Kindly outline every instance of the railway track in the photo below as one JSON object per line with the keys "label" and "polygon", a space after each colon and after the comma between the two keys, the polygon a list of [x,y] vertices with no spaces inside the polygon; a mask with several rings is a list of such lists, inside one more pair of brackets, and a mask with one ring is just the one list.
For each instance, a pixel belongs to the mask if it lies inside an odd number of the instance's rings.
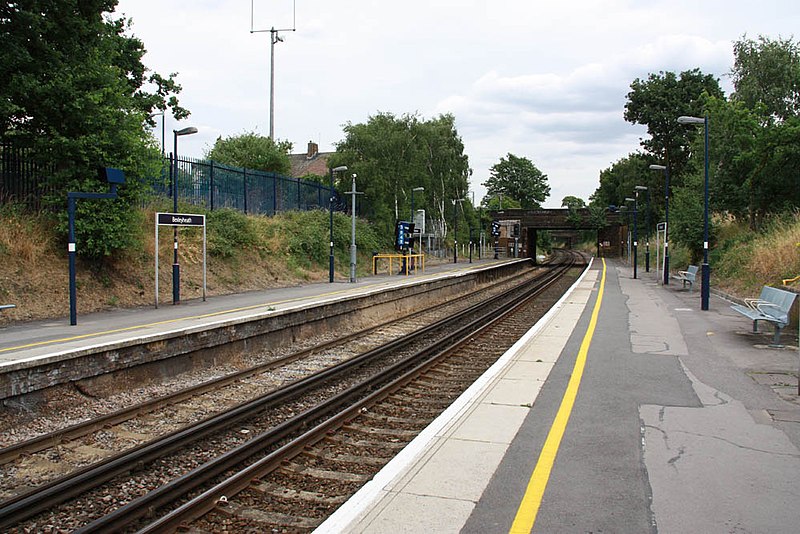
{"label": "railway track", "polygon": [[[65,479],[43,485],[35,491],[0,503],[0,526],[24,531],[52,529],[60,532],[79,528],[83,531],[115,531],[129,528],[158,509],[189,498],[220,479],[232,479],[231,471],[242,463],[258,465],[290,445],[285,442],[305,433],[306,429],[338,421],[353,403],[361,402],[408,372],[408,367],[424,366],[430,354],[455,343],[453,335],[445,332],[474,322],[477,308],[501,309],[508,306],[510,296],[506,294],[490,299],[484,295],[477,295],[479,303],[458,314],[445,307],[442,313],[450,316],[447,321],[420,328],[421,313],[405,319],[410,323],[405,330],[394,325],[390,327],[398,331],[393,341],[379,348],[371,348],[356,356],[350,355],[339,358],[337,364],[328,359],[310,366],[305,356],[296,356],[292,362],[303,362],[306,375],[319,368],[325,369],[277,388],[272,383],[271,392],[229,410],[204,419],[200,424],[173,432],[156,440],[133,448],[118,456],[78,470]],[[350,473],[346,486],[358,486],[363,477],[369,478],[383,463],[379,454],[367,460],[358,460],[357,473]],[[376,449],[390,451],[411,438],[415,429],[404,430]],[[430,418],[404,415],[386,419],[393,425],[408,424],[424,427]],[[444,371],[436,371],[448,385],[459,383],[452,395],[475,378],[455,379]],[[301,499],[312,500],[321,492],[304,489],[296,490]],[[328,508],[338,506],[344,495],[322,497]],[[313,517],[288,528],[310,529],[317,518]],[[274,370],[275,366],[250,371],[249,377]],[[375,409],[360,407],[362,418],[374,415]],[[236,502],[231,501],[222,514],[239,509]],[[276,458],[276,465],[286,472],[285,460]],[[430,411],[430,415],[442,410],[444,405]],[[418,330],[416,337],[408,334],[408,330]],[[165,406],[178,401],[160,401]],[[211,392],[217,386],[204,385]],[[229,451],[218,455],[220,448]],[[454,336],[465,336],[465,330]],[[369,346],[375,342],[358,343]],[[440,392],[451,389],[440,387]]]}

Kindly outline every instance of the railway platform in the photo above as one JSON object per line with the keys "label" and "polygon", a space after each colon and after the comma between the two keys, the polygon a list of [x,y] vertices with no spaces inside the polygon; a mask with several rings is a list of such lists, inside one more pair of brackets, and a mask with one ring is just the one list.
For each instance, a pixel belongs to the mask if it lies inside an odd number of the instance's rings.
{"label": "railway platform", "polygon": [[800,450],[800,404],[797,393],[798,354],[795,334],[783,333],[784,349],[769,348],[771,332],[753,335],[750,323],[733,312],[725,300],[713,294],[709,311],[701,311],[699,292],[684,291],[679,285],[661,286],[652,272],[633,280],[630,267],[614,260],[595,261],[571,292],[492,368],[374,478],[318,528],[315,532],[384,533],[480,533],[513,532],[576,533],[797,532],[800,521]]}
{"label": "railway platform", "polygon": [[[171,352],[177,354],[190,349],[189,344],[209,344],[207,339],[214,330],[221,332],[217,346],[237,340],[236,336],[250,323],[271,321],[277,316],[298,315],[292,325],[285,321],[274,328],[300,327],[305,322],[311,323],[311,317],[302,315],[303,311],[312,308],[320,309],[315,319],[322,321],[324,314],[333,314],[345,302],[363,299],[362,308],[371,305],[365,297],[408,287],[459,279],[467,275],[527,260],[479,258],[459,258],[459,262],[429,262],[425,270],[406,275],[388,274],[363,277],[353,283],[338,279],[333,283],[315,283],[228,295],[211,295],[206,299],[187,299],[176,305],[161,302],[160,306],[121,309],[78,315],[78,325],[70,326],[68,318],[12,323],[0,327],[0,399],[54,383],[80,379],[93,373],[109,371],[124,364],[127,357],[135,365],[144,351],[152,359],[157,351],[166,359],[172,356],[166,343],[177,345]],[[29,383],[36,374],[40,377],[38,386]],[[126,356],[124,350],[141,353]],[[187,341],[190,335],[203,340]],[[242,332],[239,341],[249,334]]]}

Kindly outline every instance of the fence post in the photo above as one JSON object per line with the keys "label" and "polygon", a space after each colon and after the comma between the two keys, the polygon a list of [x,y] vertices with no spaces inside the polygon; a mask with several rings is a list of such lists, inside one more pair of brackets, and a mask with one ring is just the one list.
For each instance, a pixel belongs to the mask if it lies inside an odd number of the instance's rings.
{"label": "fence post", "polygon": [[244,202],[244,212],[246,215],[248,211],[247,206],[247,169],[243,167],[243,180]]}
{"label": "fence post", "polygon": [[277,177],[275,173],[272,173],[273,191],[273,215],[276,215],[278,206],[277,205]]}
{"label": "fence post", "polygon": [[210,186],[209,184],[210,190],[210,210],[213,211],[214,209],[214,169],[215,169],[213,160],[210,160]]}

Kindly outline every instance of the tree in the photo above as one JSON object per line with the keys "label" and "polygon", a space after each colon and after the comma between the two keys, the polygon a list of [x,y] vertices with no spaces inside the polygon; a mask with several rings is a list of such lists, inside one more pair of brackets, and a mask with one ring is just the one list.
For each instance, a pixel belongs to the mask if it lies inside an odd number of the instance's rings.
{"label": "tree", "polygon": [[586,204],[584,200],[578,197],[572,196],[567,196],[562,199],[561,206],[573,209],[585,208]]}
{"label": "tree", "polygon": [[541,207],[541,203],[545,201],[550,192],[550,187],[547,182],[547,176],[540,171],[528,158],[515,156],[509,152],[506,157],[501,158],[499,162],[490,168],[490,177],[484,184],[487,188],[487,195],[497,195],[502,194],[510,197],[520,202],[522,209],[536,209]]}
{"label": "tree", "polygon": [[49,199],[51,208],[60,214],[61,228],[66,235],[66,191],[106,191],[108,185],[98,179],[97,166],[119,167],[126,171],[127,182],[120,190],[120,198],[113,201],[79,202],[76,229],[80,255],[101,259],[134,244],[137,237],[129,230],[147,188],[144,178],[157,175],[161,162],[160,154],[147,127],[148,115],[155,109],[171,109],[174,117],[180,120],[189,114],[174,97],[180,90],[173,74],[167,77],[149,72],[142,62],[145,51],[142,41],[125,34],[130,30],[128,21],[111,16],[117,0],[54,1],[50,0],[21,0],[0,5],[0,137],[33,148],[38,159],[57,167],[48,184],[56,193]]}
{"label": "tree", "polygon": [[679,76],[672,72],[661,72],[657,74],[650,74],[646,80],[636,79],[631,85],[631,90],[628,94],[624,115],[625,121],[646,126],[651,139],[642,140],[641,144],[659,163],[668,166],[675,185],[680,185],[688,156],[687,148],[697,135],[697,128],[687,128],[677,123],[677,118],[682,115],[702,116],[704,111],[703,106],[703,95],[722,98],[723,94],[718,81],[711,75],[704,74],[698,69],[681,72]]}
{"label": "tree", "polygon": [[[684,245],[690,250],[692,263],[698,263],[703,253],[704,214],[703,199],[703,194],[698,194],[703,188],[702,178],[700,174],[691,174],[687,176],[686,184],[676,188],[674,194],[671,199],[670,224],[669,232],[670,240]],[[709,221],[709,238],[713,242],[714,229],[712,217]]]}
{"label": "tree", "polygon": [[581,198],[573,196],[567,196],[562,199],[561,207],[565,207],[568,208],[569,212],[567,219],[573,226],[579,226],[583,221],[582,215],[577,211],[586,207],[585,202]]}
{"label": "tree", "polygon": [[757,110],[765,122],[781,121],[797,116],[800,111],[800,46],[791,40],[779,38],[775,40],[760,36],[757,41],[744,37],[734,43],[734,65],[731,72],[735,90],[730,99],[742,102],[748,109]]}
{"label": "tree", "polygon": [[[416,115],[396,116],[390,113],[378,113],[363,123],[356,124],[348,123],[344,126],[345,139],[337,145],[337,153],[330,161],[330,166],[347,165],[348,169],[347,178],[340,186],[349,188],[349,174],[356,173],[358,177],[358,186],[365,194],[360,212],[382,228],[387,235],[392,232],[396,220],[406,220],[410,217],[411,190],[420,187],[425,189],[415,193],[415,209],[427,209],[435,225],[434,232],[444,236],[453,220],[455,206],[452,201],[457,198],[463,198],[468,188],[469,167],[462,142],[455,128],[455,118],[451,115],[442,115],[434,119],[424,120]],[[470,226],[463,224],[458,227],[466,236]],[[472,212],[465,209],[464,214],[471,222]]]}
{"label": "tree", "polygon": [[268,137],[260,135],[254,132],[246,132],[239,135],[224,138],[218,137],[214,145],[206,154],[207,158],[227,165],[288,175],[291,169],[291,161],[288,155],[292,148],[292,144],[288,141],[275,141]]}

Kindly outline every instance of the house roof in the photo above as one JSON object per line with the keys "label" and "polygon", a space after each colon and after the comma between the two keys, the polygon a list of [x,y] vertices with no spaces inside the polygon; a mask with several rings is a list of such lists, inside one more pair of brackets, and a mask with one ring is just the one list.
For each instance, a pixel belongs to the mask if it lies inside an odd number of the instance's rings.
{"label": "house roof", "polygon": [[328,176],[329,170],[328,159],[336,152],[319,152],[317,144],[310,141],[306,153],[298,154],[290,154],[291,167],[290,174],[294,177],[301,177],[310,174],[321,176]]}

